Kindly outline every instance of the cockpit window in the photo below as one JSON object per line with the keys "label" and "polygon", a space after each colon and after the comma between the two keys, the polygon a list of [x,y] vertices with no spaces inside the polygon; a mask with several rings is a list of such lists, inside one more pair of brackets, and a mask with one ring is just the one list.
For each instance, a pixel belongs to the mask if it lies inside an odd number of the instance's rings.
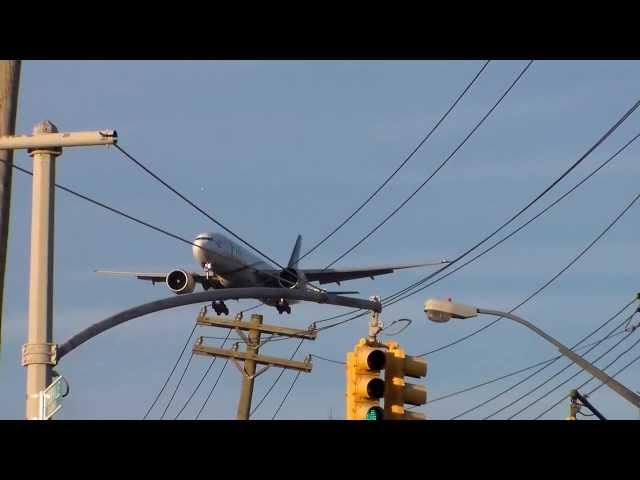
{"label": "cockpit window", "polygon": [[203,236],[199,236],[195,239],[198,240],[208,240],[212,241],[214,239],[211,237]]}

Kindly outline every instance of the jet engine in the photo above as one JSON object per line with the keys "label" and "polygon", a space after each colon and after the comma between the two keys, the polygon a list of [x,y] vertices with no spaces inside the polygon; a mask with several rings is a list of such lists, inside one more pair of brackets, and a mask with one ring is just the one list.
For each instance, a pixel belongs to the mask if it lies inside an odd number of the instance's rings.
{"label": "jet engine", "polygon": [[290,267],[285,269],[280,272],[279,277],[279,285],[283,288],[296,288],[300,277],[296,269]]}
{"label": "jet engine", "polygon": [[185,294],[192,293],[195,287],[195,281],[194,277],[190,274],[182,270],[177,269],[172,271],[167,275],[166,282],[170,290],[177,294]]}

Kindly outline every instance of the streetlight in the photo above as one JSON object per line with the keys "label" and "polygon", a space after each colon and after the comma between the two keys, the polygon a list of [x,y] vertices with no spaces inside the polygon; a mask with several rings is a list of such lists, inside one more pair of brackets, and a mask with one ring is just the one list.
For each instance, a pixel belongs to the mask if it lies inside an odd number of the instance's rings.
{"label": "streetlight", "polygon": [[425,302],[424,310],[428,318],[434,322],[443,323],[448,321],[452,318],[457,318],[462,319],[474,317],[480,314],[485,314],[508,318],[527,327],[552,344],[559,350],[561,354],[567,357],[635,406],[640,408],[640,396],[631,391],[601,370],[597,368],[587,361],[531,323],[519,317],[508,312],[486,309],[451,302],[451,300],[442,300],[430,299]]}

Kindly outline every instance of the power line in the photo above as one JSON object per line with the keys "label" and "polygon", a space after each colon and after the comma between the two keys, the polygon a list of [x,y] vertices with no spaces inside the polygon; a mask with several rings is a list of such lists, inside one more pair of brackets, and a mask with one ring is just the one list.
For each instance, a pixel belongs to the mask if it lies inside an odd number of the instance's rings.
{"label": "power line", "polygon": [[[419,281],[383,299],[383,305],[388,306],[403,300],[427,288],[444,279],[463,268],[495,248],[513,236],[545,213],[564,199],[591,178],[625,150],[640,137],[640,133],[638,133],[606,160],[570,189],[522,225],[512,232],[490,246],[477,255],[451,271],[429,283],[421,288],[400,298],[399,295],[432,278],[449,267],[463,257],[485,242],[517,217],[514,217],[504,224],[497,230],[463,254],[442,268]],[[447,344],[441,346],[418,356],[424,356],[444,350],[478,334],[495,324],[500,319],[497,319],[484,326],[479,328],[468,334]],[[320,323],[349,315],[360,310],[354,310],[321,320],[314,323]],[[364,313],[329,326],[329,328],[343,324],[367,314]]]}
{"label": "power line", "polygon": [[[426,402],[426,404],[430,404],[465,393],[516,375],[532,369],[542,365],[548,364],[562,357],[562,355],[558,355],[534,364],[514,371],[469,387],[435,398]],[[576,348],[577,351],[591,346],[597,344],[603,340],[607,340],[620,335],[625,331],[620,331],[605,337],[602,339]],[[417,407],[409,407],[409,409],[415,408]]]}
{"label": "power line", "polygon": [[[281,369],[281,371],[275,380],[261,399],[251,412],[249,416],[252,416],[262,404],[267,397],[271,392],[280,379],[284,373],[286,369]],[[291,355],[289,359],[293,359],[293,358],[300,348],[304,341],[304,339],[301,339],[298,345],[294,351]]]}
{"label": "power line", "polygon": [[[183,406],[178,412],[174,418],[174,420],[177,420],[179,416],[184,410],[190,402],[204,381],[216,360],[218,358],[214,356],[211,361],[198,384],[188,398]],[[220,348],[224,347],[224,346],[230,335],[232,330],[230,328],[226,336],[221,343]]]}
{"label": "power line", "polygon": [[[392,304],[425,289],[452,274],[495,247],[523,228],[560,201],[573,191],[619,153],[623,150],[621,149],[597,169],[592,172],[574,187],[548,206],[527,222],[510,234],[488,248],[475,257],[445,275],[404,297],[389,303]],[[584,250],[568,265],[539,290],[534,293],[522,303],[514,308],[518,308],[545,289],[551,283],[569,268],[585,253],[617,222],[620,217],[618,217]],[[442,346],[420,355],[425,356],[440,351],[457,344],[487,329],[497,323],[501,319],[499,318],[486,325],[448,344]],[[629,142],[623,148],[623,149],[640,136],[639,133]],[[624,215],[626,208],[621,215]]]}
{"label": "power line", "polygon": [[371,236],[401,209],[439,172],[485,121],[513,88],[520,79],[533,63],[532,59],[525,67],[498,100],[474,127],[458,146],[452,152],[419,187],[375,227],[361,239],[352,246],[345,252],[332,261],[325,269],[329,268],[355,249]]}
{"label": "power line", "polygon": [[[541,367],[523,379],[488,399],[468,409],[452,418],[452,419],[456,419],[473,411],[478,409],[514,389],[531,378],[554,362],[555,360]],[[637,300],[634,299],[623,307],[615,314],[611,317],[602,325],[591,334],[585,337],[572,348],[574,348],[594,333],[608,324],[621,314],[632,304]]]}
{"label": "power line", "polygon": [[[216,253],[211,250],[196,244],[184,238],[170,232],[126,213],[125,212],[110,206],[102,202],[96,200],[86,195],[82,194],[62,185],[55,183],[55,187],[87,202],[116,214],[141,225],[191,246],[196,247],[211,253]],[[33,176],[32,172],[13,164],[13,168],[28,175]],[[0,162],[5,162],[1,158]]]}
{"label": "power line", "polygon": [[[170,232],[140,219],[92,198],[86,195],[82,194],[62,185],[55,183],[55,187],[85,201],[116,214],[143,226],[186,244],[210,253],[217,253],[213,251],[195,243],[185,238]],[[16,165],[11,165],[17,170],[28,175],[33,176],[32,172]],[[281,277],[268,271],[262,271],[262,273],[276,280],[281,280]],[[250,266],[246,266],[229,273],[237,272],[251,268]],[[261,305],[256,305],[243,311],[248,311],[259,307]],[[5,162],[1,158],[0,162]],[[310,282],[305,283],[312,285]]]}
{"label": "power line", "polygon": [[[620,354],[612,361],[603,368],[602,370],[606,371],[609,367],[632,349],[636,347],[640,342],[640,337],[632,345]],[[541,418],[545,414],[554,408],[566,398],[564,395],[560,400],[534,418],[534,420]],[[592,381],[595,377],[592,376],[591,378],[584,382],[577,388],[578,390],[585,386]],[[626,334],[628,335],[623,338],[627,338],[633,331]],[[582,368],[578,374],[583,372]],[[608,353],[609,351],[605,352]]]}
{"label": "power line", "polygon": [[175,397],[176,394],[189,367],[194,355],[192,351],[186,364],[170,398],[160,418],[160,419],[164,419],[164,417],[167,411]]}
{"label": "power line", "polygon": [[296,374],[294,379],[292,383],[284,397],[282,401],[277,408],[273,416],[272,415],[272,420],[274,420],[282,407],[291,391],[296,383],[302,372],[303,371],[298,371]]}
{"label": "power line", "polygon": [[345,365],[346,363],[346,362],[329,359],[315,354],[311,354],[312,359],[313,358],[317,358],[325,361],[328,362],[336,364]]}
{"label": "power line", "polygon": [[[531,402],[519,410],[507,419],[512,419],[521,413],[525,411],[540,401],[547,397],[581,373],[582,373],[583,369],[580,369],[579,371],[556,386],[541,396]],[[626,335],[610,348],[606,351],[597,357],[594,361],[589,363],[595,364],[598,361],[605,356],[628,338],[633,332],[626,332]],[[556,377],[561,373],[574,365],[571,363],[564,368],[555,375],[552,376],[549,380],[550,380]]]}
{"label": "power line", "polygon": [[120,146],[116,144],[115,147],[129,159],[151,176],[184,201],[206,217],[211,221],[248,247],[281,269],[284,269],[284,267],[248,242],[217,220],[165,181]]}
{"label": "power line", "polygon": [[[559,376],[565,371],[573,366],[574,362],[569,362],[566,366],[535,387],[508,404],[483,419],[488,419],[503,411],[521,400],[540,388]],[[569,381],[572,377],[560,384],[546,394],[523,407],[507,419],[512,419],[529,408],[533,405],[553,392]],[[583,356],[589,353],[598,346],[602,342],[598,342],[586,351]],[[611,334],[626,323],[628,319],[625,319],[621,325],[617,325],[613,330]],[[613,347],[616,346],[626,338],[625,337]],[[598,357],[593,363],[602,357]],[[630,318],[634,315],[633,313]]]}
{"label": "power line", "polygon": [[144,415],[143,420],[147,419],[148,415],[156,404],[159,398],[167,386],[170,379],[178,365],[188,345],[189,344],[197,326],[195,323],[186,341],[174,365],[166,379],[162,387],[156,396],[153,402]]}
{"label": "power line", "polygon": [[210,399],[221,378],[228,363],[229,359],[227,358],[224,363],[222,368],[215,382],[205,400],[205,401],[195,417],[196,420],[198,420],[200,416],[206,405]]}
{"label": "power line", "polygon": [[[462,268],[476,260],[513,236],[563,200],[598,172],[627,148],[640,137],[640,133],[638,133],[622,147],[616,152],[569,190],[559,197],[533,217],[512,232],[490,246],[477,255],[443,276],[424,286],[419,291],[421,291],[448,277]],[[399,300],[388,303],[392,304]]]}
{"label": "power line", "polygon": [[431,136],[440,125],[447,117],[472,86],[489,64],[491,60],[487,60],[471,81],[467,85],[449,108],[427,134],[396,169],[360,206],[328,234],[299,258],[300,261],[313,252],[330,238],[345,225],[369,203],[395,176]]}
{"label": "power line", "polygon": [[[538,195],[510,218],[493,232],[444,266],[420,280],[384,299],[385,302],[389,302],[393,298],[401,296],[420,285],[425,283],[432,278],[455,264],[460,260],[483,244],[511,223],[551,190],[582,162],[600,145],[640,106],[640,99],[633,104],[620,119],[601,136],[599,140],[590,147],[584,154]],[[422,288],[402,297],[404,299],[422,290]]]}
{"label": "power line", "polygon": [[[611,378],[615,378],[618,374],[625,370],[634,363],[638,361],[640,358],[640,356],[637,356],[636,358],[629,362],[627,364],[612,375],[611,374]],[[605,385],[605,383],[601,383],[601,384],[590,391],[587,395],[590,395]]]}

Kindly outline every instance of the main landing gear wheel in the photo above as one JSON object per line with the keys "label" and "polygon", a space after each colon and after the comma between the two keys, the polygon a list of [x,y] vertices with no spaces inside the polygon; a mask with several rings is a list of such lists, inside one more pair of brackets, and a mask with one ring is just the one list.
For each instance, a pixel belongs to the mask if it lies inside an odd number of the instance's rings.
{"label": "main landing gear wheel", "polygon": [[223,301],[215,301],[212,303],[212,307],[215,311],[217,315],[221,315],[223,312],[225,315],[229,315],[229,311],[227,307]]}
{"label": "main landing gear wheel", "polygon": [[281,299],[277,302],[276,307],[277,309],[279,314],[283,314],[281,313],[286,312],[291,315],[291,308],[287,301],[283,299]]}

